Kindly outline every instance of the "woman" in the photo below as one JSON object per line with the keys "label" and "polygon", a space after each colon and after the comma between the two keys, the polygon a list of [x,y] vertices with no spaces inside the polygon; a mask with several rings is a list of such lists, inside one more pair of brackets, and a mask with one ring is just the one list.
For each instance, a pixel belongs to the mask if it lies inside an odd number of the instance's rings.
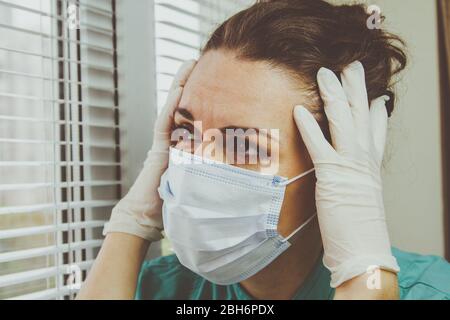
{"label": "woman", "polygon": [[[114,209],[110,221],[105,228],[106,239],[78,298],[131,298],[154,299],[345,299],[450,298],[450,267],[443,259],[415,255],[391,249],[384,216],[380,174],[386,135],[388,114],[393,110],[395,99],[391,89],[393,77],[405,68],[406,60],[400,39],[382,30],[369,30],[365,24],[369,17],[361,5],[335,6],[321,0],[281,0],[277,1],[260,1],[226,21],[213,33],[198,62],[188,62],[180,70],[171,89],[167,103],[155,126],[154,143],[139,177],[129,192]],[[174,131],[186,131],[195,136],[197,131],[216,129],[225,135],[230,128],[278,129],[278,137],[268,137],[268,146],[277,146],[276,176],[263,175],[263,164],[208,161],[194,166],[177,164],[176,160],[188,159],[198,148],[192,148],[191,141],[171,139]],[[177,254],[142,263],[149,244],[162,238],[163,227]],[[250,155],[251,147],[262,142],[249,134],[245,150]],[[216,139],[200,143],[201,150]],[[213,160],[223,155],[215,152]]]}

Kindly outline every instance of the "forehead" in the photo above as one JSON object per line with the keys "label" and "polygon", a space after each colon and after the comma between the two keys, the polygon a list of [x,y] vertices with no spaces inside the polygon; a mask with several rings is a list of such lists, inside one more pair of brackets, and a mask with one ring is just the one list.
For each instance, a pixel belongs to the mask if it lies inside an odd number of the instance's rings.
{"label": "forehead", "polygon": [[202,56],[185,86],[179,107],[186,109],[192,114],[195,120],[202,121],[204,128],[219,128],[229,126],[236,126],[272,129],[281,129],[292,122],[292,110],[295,105],[301,103],[302,97],[301,93],[296,87],[296,82],[283,71],[272,67],[266,62],[245,61],[236,58],[231,52],[217,51],[211,51]]}

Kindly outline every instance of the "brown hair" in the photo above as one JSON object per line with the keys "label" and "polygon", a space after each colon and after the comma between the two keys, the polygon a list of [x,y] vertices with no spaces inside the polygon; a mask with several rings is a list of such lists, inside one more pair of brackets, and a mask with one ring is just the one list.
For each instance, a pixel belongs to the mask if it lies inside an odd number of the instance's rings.
{"label": "brown hair", "polygon": [[[288,70],[319,98],[316,77],[318,70],[322,67],[326,67],[334,71],[338,76],[343,69],[353,61],[358,60],[363,64],[366,74],[366,82],[369,100],[388,94],[391,99],[387,107],[389,115],[393,111],[395,96],[392,90],[393,76],[405,68],[407,59],[404,49],[404,42],[397,36],[380,29],[369,29],[366,24],[370,16],[362,4],[336,6],[322,0],[259,0],[249,8],[238,13],[227,20],[214,31],[202,52],[217,49],[233,50],[238,58],[254,61],[266,61],[275,67],[281,67]],[[317,102],[309,108],[323,110]]]}

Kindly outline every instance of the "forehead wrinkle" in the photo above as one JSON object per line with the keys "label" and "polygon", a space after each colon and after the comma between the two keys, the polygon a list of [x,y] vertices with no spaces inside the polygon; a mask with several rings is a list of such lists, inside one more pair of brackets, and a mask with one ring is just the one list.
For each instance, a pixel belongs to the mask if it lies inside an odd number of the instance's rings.
{"label": "forehead wrinkle", "polygon": [[280,140],[289,139],[299,134],[295,126],[292,113],[295,105],[303,103],[305,99],[303,95],[304,91],[297,88],[297,81],[293,82],[291,77],[286,75],[286,73],[263,62],[256,62],[237,60],[230,56],[217,53],[208,53],[200,59],[186,85],[182,100],[183,105],[193,114],[196,120],[202,120],[204,129],[230,126],[241,127],[255,127],[265,129],[280,129]]}
{"label": "forehead wrinkle", "polygon": [[244,110],[246,104],[243,100],[248,100],[247,96],[244,98],[240,91],[235,91],[222,85],[213,83],[196,83],[187,88],[186,93],[183,97],[179,107],[187,109],[194,117],[195,121],[202,120],[205,127],[221,127],[234,124],[239,117],[240,111]]}
{"label": "forehead wrinkle", "polygon": [[[283,119],[284,113],[278,112],[274,114],[272,110],[267,110],[267,112],[260,110],[264,103],[275,104],[266,101],[257,95],[241,94],[240,90],[236,93],[231,90],[223,90],[218,86],[211,90],[211,85],[204,86],[198,86],[199,90],[192,91],[187,102],[183,107],[188,109],[194,116],[195,121],[201,120],[203,130],[227,127],[237,127],[267,129],[278,129],[280,134],[279,141],[280,145],[284,145],[283,138],[287,134],[285,132],[289,125],[283,125],[283,128],[277,128],[272,125],[275,123],[282,123],[287,119]],[[286,114],[290,108],[286,105]],[[231,99],[229,98],[236,96],[236,98]]]}

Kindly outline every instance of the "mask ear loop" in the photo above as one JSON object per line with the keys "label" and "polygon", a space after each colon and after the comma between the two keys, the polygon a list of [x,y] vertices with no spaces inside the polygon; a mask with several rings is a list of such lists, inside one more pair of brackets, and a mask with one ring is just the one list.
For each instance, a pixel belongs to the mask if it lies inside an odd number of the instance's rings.
{"label": "mask ear loop", "polygon": [[314,170],[315,172],[315,168],[313,168],[295,177],[288,180],[284,181],[278,183],[278,186],[285,186],[294,182],[313,172]]}
{"label": "mask ear loop", "polygon": [[308,225],[317,215],[317,211],[300,226],[295,230],[288,236],[284,239],[285,242],[289,241],[288,240],[302,229]]}

